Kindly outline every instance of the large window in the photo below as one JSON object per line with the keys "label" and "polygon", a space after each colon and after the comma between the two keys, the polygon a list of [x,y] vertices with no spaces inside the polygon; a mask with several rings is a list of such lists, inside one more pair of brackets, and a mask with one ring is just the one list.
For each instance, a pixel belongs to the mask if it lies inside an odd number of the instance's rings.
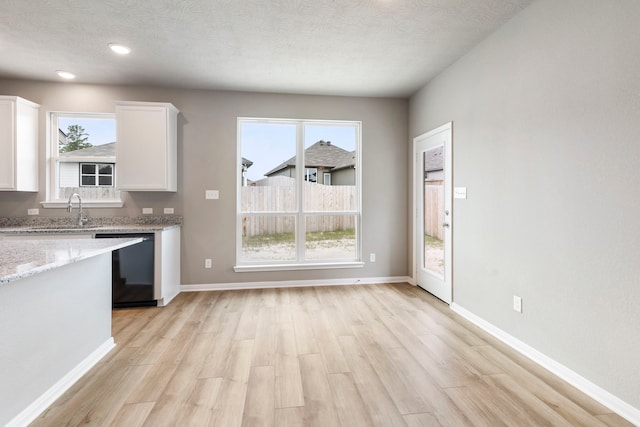
{"label": "large window", "polygon": [[116,189],[116,183],[115,116],[111,114],[77,113],[66,113],[54,112],[49,115],[50,126],[48,156],[48,189],[46,207],[57,207],[66,206],[66,201],[72,193],[79,193],[85,206],[121,206],[120,194]]}
{"label": "large window", "polygon": [[361,265],[360,234],[361,213],[360,194],[360,122],[289,120],[240,118],[238,122],[238,150],[237,271],[261,269],[326,268]]}

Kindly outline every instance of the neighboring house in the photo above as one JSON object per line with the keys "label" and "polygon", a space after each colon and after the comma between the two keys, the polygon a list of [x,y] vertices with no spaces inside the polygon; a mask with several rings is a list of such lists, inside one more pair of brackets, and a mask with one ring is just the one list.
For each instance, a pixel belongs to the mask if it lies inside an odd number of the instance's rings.
{"label": "neighboring house", "polygon": [[[73,151],[60,153],[59,182],[60,188],[99,187],[113,187],[115,184],[115,142],[99,145]],[[64,158],[73,158],[73,161],[65,161]],[[78,158],[86,158],[86,161]]]}
{"label": "neighboring house", "polygon": [[253,165],[252,161],[242,157],[242,163],[241,176],[242,186],[247,186],[248,184],[248,180],[246,176],[246,173],[249,167]]}
{"label": "neighboring house", "polygon": [[[306,149],[304,154],[305,164],[305,171],[304,176],[306,181],[313,182],[317,182],[326,185],[355,185],[355,175],[356,155],[355,151],[351,152],[334,145],[329,141],[320,140]],[[268,177],[283,176],[294,178],[296,175],[295,166],[296,160],[295,156],[275,167],[264,175]]]}
{"label": "neighboring house", "polygon": [[58,145],[59,147],[67,143],[67,136],[65,132],[60,129],[58,129]]}
{"label": "neighboring house", "polygon": [[425,181],[433,182],[434,181],[444,181],[444,171],[443,167],[444,161],[443,150],[443,146],[439,146],[429,150],[424,153],[424,177]]}

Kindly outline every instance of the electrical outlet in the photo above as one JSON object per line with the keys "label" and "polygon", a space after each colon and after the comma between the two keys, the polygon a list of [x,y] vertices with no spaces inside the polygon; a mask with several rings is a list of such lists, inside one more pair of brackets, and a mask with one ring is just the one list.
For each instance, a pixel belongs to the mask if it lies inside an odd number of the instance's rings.
{"label": "electrical outlet", "polygon": [[164,214],[174,214],[174,208],[164,208]]}
{"label": "electrical outlet", "polygon": [[217,190],[206,190],[205,193],[205,199],[219,199],[219,191]]}
{"label": "electrical outlet", "polygon": [[370,262],[374,263],[375,261],[376,263],[376,254],[374,253],[370,253]]}
{"label": "electrical outlet", "polygon": [[212,259],[205,259],[205,260],[204,264],[205,268],[209,269],[212,268]]}
{"label": "electrical outlet", "polygon": [[143,208],[142,211],[143,214],[153,214],[153,208]]}
{"label": "electrical outlet", "polygon": [[33,209],[28,209],[28,215],[39,215],[39,209],[37,208],[31,208]]}
{"label": "electrical outlet", "polygon": [[521,313],[522,313],[522,298],[518,296],[513,296],[513,309],[518,312]]}

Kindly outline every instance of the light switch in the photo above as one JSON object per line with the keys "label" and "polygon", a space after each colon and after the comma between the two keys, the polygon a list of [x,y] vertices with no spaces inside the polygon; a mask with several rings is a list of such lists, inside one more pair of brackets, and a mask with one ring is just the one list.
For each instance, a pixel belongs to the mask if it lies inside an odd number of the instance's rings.
{"label": "light switch", "polygon": [[206,190],[205,193],[205,198],[208,199],[219,199],[219,191],[217,190]]}
{"label": "light switch", "polygon": [[465,187],[455,187],[454,190],[454,198],[457,199],[466,199],[467,197],[467,188]]}

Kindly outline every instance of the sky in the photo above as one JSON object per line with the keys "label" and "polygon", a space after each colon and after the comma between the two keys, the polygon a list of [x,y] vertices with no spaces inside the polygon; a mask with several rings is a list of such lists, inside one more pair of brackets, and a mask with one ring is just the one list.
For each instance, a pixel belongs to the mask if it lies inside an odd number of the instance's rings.
{"label": "sky", "polygon": [[115,127],[115,119],[85,118],[59,117],[58,120],[58,126],[63,132],[67,133],[68,127],[70,125],[81,125],[89,136],[88,142],[95,146],[113,142],[116,142]]}
{"label": "sky", "polygon": [[[255,181],[265,178],[264,174],[289,159],[295,155],[296,125],[292,124],[271,124],[243,123],[241,130],[241,145],[242,157],[255,162],[247,171],[247,179]],[[305,149],[320,140],[329,141],[334,145],[349,151],[354,151],[356,147],[356,128],[352,126],[306,125],[305,126]]]}

